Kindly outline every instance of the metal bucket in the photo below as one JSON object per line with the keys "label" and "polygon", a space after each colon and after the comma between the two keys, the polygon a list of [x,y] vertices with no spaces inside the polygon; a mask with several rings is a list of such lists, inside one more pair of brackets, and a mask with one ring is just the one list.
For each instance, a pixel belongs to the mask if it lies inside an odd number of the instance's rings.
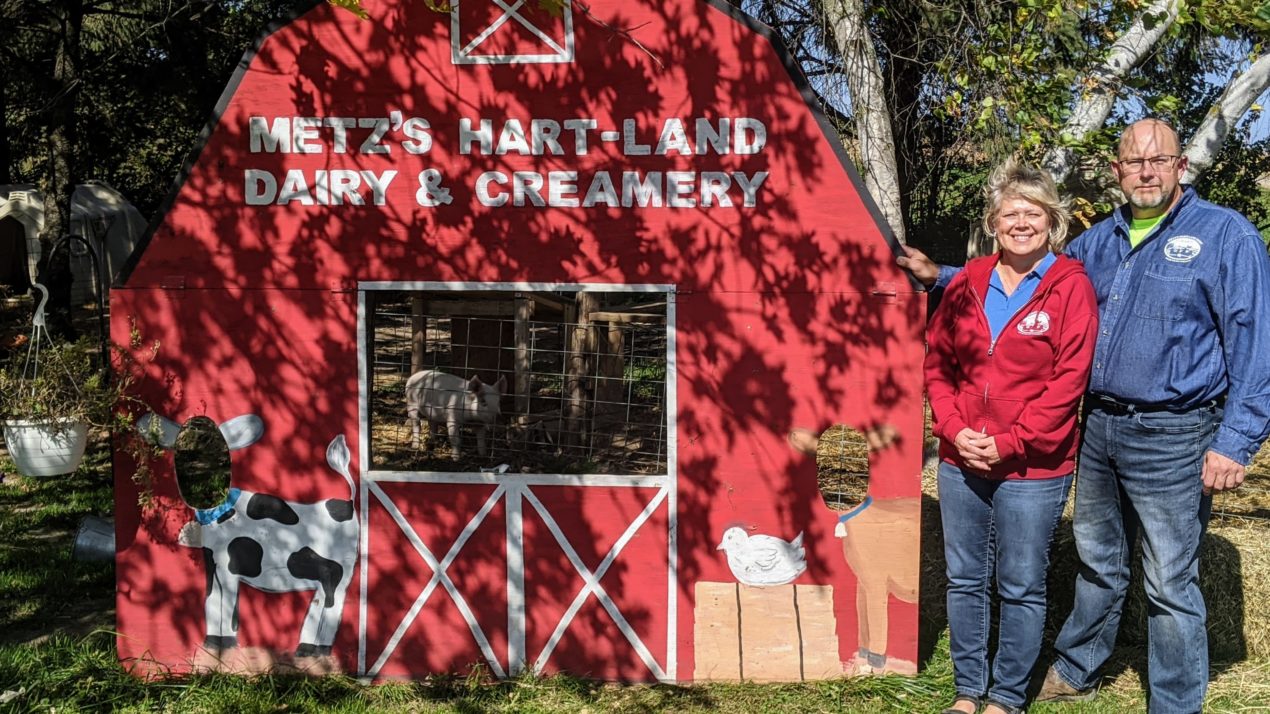
{"label": "metal bucket", "polygon": [[82,561],[98,561],[113,560],[115,553],[115,531],[113,521],[95,516],[87,516],[82,521],[76,533],[72,553],[72,559]]}

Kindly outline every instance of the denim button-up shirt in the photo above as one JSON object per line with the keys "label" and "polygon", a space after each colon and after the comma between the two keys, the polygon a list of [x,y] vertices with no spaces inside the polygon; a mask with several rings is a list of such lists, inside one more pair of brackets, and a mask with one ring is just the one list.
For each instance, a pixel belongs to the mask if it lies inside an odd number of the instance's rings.
{"label": "denim button-up shirt", "polygon": [[[1270,257],[1256,228],[1235,211],[1205,201],[1187,186],[1180,201],[1137,248],[1131,248],[1127,234],[1131,215],[1127,205],[1075,238],[1065,251],[1069,256],[1083,261],[1100,305],[1100,322],[1089,391],[1128,403],[1184,410],[1226,397],[1224,416],[1210,449],[1246,465],[1270,432]],[[953,272],[941,271],[939,284],[947,284]]]}

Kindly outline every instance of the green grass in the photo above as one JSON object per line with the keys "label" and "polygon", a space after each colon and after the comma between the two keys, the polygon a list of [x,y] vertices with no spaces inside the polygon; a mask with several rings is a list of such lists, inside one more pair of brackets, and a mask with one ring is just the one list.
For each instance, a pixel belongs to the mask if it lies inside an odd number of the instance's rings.
{"label": "green grass", "polygon": [[[100,452],[75,476],[34,481],[8,478],[0,486],[0,703],[0,712],[276,712],[735,712],[739,714],[762,712],[938,712],[954,695],[942,612],[938,537],[928,537],[924,544],[922,634],[927,641],[921,674],[912,678],[892,676],[793,684],[617,685],[570,677],[522,678],[498,683],[480,675],[435,677],[423,681],[366,685],[350,677],[242,676],[211,674],[144,681],[129,674],[118,662],[109,618],[101,618],[101,608],[113,605],[113,564],[75,562],[70,558],[71,536],[83,515],[109,513],[112,506],[105,457]],[[1270,662],[1263,630],[1270,627],[1251,610],[1242,624],[1246,638],[1223,635],[1214,623],[1213,678],[1207,712],[1270,711]],[[1108,668],[1108,681],[1096,701],[1085,704],[1032,706],[1034,714],[1117,714],[1143,710],[1145,703],[1141,679],[1145,658],[1141,596],[1131,600],[1119,648]],[[1267,598],[1248,577],[1252,561],[1245,559],[1242,589],[1233,591],[1241,573],[1207,577],[1214,622],[1238,600]],[[1235,533],[1216,524],[1210,553],[1252,552]],[[1055,568],[1066,573],[1073,568],[1069,529],[1056,545]],[[77,631],[73,625],[94,608],[100,628],[87,634],[57,634],[34,642],[35,635]],[[1070,605],[1070,587],[1056,582],[1051,630]],[[927,498],[926,531],[937,530],[937,503]]]}
{"label": "green grass", "polygon": [[[349,677],[247,677],[213,674],[146,682],[126,674],[116,662],[111,633],[99,633],[80,639],[55,637],[38,646],[0,646],[0,688],[25,690],[0,711],[119,712],[460,712],[734,712],[741,714],[760,712],[936,712],[952,698],[952,687],[945,640],[941,641],[929,665],[920,677],[853,678],[801,684],[615,685],[562,676],[491,682],[479,677],[437,677],[418,682],[364,685]],[[1124,679],[1136,680],[1137,674],[1128,670],[1089,704],[1036,705],[1030,710],[1037,714],[1052,712],[1111,714],[1143,710],[1142,690]],[[1263,682],[1234,688],[1216,682],[1206,710],[1213,712],[1267,711],[1270,705],[1265,686],[1267,670],[1242,668],[1238,676]]]}
{"label": "green grass", "polygon": [[246,677],[212,674],[145,683],[124,673],[114,660],[113,638],[107,632],[78,640],[56,637],[37,647],[0,646],[0,682],[18,683],[27,691],[14,703],[20,711],[56,709],[60,712],[112,710],[116,711],[247,712],[307,711],[362,712],[430,711],[447,712],[713,711],[732,712],[775,711],[824,712],[927,711],[938,708],[950,688],[950,670],[946,665],[919,678],[889,677],[775,685],[721,684],[685,687],[662,685],[617,685],[561,676],[543,679],[525,678],[495,683],[480,677],[435,677],[425,681],[365,686],[350,678]]}
{"label": "green grass", "polygon": [[[57,636],[37,646],[0,646],[0,682],[5,689],[22,687],[22,695],[0,711],[75,711],[272,712],[284,711],[381,712],[570,712],[591,711],[658,712],[904,712],[937,711],[952,697],[951,670],[947,663],[946,640],[941,642],[929,667],[917,678],[863,678],[799,684],[718,684],[683,687],[660,685],[613,685],[567,677],[529,678],[493,683],[478,678],[436,677],[425,681],[365,686],[348,677],[243,677],[214,674],[145,682],[126,674],[116,663],[111,633],[98,633],[79,640]],[[1094,703],[1075,705],[1035,705],[1032,712],[1083,712],[1105,714],[1142,710],[1142,691],[1117,679]],[[1223,687],[1209,696],[1209,712],[1265,711],[1270,704],[1263,685],[1260,692]],[[1265,678],[1264,671],[1244,670],[1241,676]],[[1136,674],[1128,670],[1121,678],[1136,679]]]}
{"label": "green grass", "polygon": [[[71,536],[85,515],[109,514],[113,508],[110,483],[102,473],[106,454],[99,450],[87,456],[88,465],[72,476],[43,479],[15,479],[9,473],[0,487],[0,642],[49,629],[66,620],[81,617],[87,603],[94,609],[112,604],[114,581],[113,563],[73,561],[71,557]],[[13,469],[7,457],[3,460],[7,468]]]}

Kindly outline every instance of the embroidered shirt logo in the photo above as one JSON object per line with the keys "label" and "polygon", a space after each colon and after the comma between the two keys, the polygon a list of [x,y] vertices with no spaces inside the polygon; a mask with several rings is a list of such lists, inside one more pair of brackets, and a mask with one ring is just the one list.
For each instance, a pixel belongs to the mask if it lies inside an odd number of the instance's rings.
{"label": "embroidered shirt logo", "polygon": [[1049,331],[1050,327],[1050,317],[1045,311],[1035,311],[1030,313],[1019,322],[1017,330],[1020,334],[1030,336],[1040,335]]}
{"label": "embroidered shirt logo", "polygon": [[1164,257],[1171,262],[1186,263],[1198,256],[1202,249],[1202,241],[1192,236],[1178,236],[1168,240],[1163,247]]}

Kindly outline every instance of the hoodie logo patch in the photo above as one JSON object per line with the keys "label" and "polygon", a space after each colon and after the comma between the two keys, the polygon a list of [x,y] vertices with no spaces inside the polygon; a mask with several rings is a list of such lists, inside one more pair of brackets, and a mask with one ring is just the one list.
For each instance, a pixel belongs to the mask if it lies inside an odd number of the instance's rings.
{"label": "hoodie logo patch", "polygon": [[1043,334],[1049,331],[1050,327],[1050,317],[1045,311],[1035,311],[1030,313],[1018,323],[1017,330],[1020,334],[1028,336],[1034,336]]}
{"label": "hoodie logo patch", "polygon": [[1164,256],[1169,262],[1186,263],[1191,261],[1200,254],[1202,247],[1202,241],[1192,236],[1178,236],[1168,240],[1163,247]]}

